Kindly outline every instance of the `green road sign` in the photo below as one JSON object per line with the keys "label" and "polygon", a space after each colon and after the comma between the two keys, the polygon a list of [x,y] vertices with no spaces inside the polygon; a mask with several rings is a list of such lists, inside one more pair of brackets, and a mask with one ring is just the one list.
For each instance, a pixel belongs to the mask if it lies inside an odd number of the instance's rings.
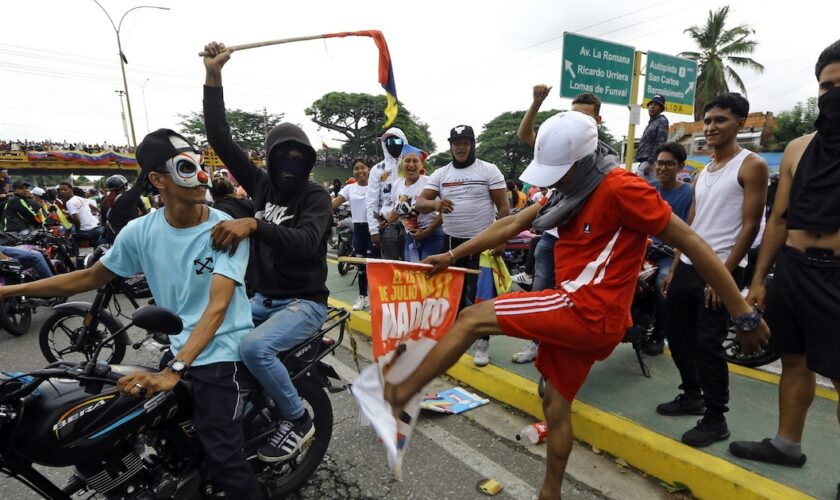
{"label": "green road sign", "polygon": [[649,51],[647,55],[646,74],[642,104],[646,107],[652,95],[661,94],[666,100],[665,111],[684,114],[693,114],[698,62],[655,52]]}
{"label": "green road sign", "polygon": [[591,93],[599,97],[603,103],[623,105],[630,104],[631,90],[635,52],[633,47],[614,43],[566,32],[564,36],[563,49],[563,61],[560,91],[561,97],[572,98],[582,93]]}

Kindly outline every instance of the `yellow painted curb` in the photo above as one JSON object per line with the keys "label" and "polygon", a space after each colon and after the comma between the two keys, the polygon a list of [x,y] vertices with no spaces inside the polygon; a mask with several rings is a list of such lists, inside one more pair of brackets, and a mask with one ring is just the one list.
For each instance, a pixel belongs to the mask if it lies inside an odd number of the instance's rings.
{"label": "yellow painted curb", "polygon": [[[805,493],[652,431],[630,420],[609,413],[575,400],[572,407],[575,438],[623,459],[632,466],[648,474],[671,483],[677,481],[686,484],[697,498],[753,500],[766,499],[792,500],[813,498]],[[479,368],[473,365],[472,356],[464,355],[446,374],[498,400],[537,418],[544,418],[536,382],[492,365]],[[371,336],[370,316],[368,312],[352,311],[350,323],[352,330]],[[329,305],[350,310],[351,306],[330,296]]]}

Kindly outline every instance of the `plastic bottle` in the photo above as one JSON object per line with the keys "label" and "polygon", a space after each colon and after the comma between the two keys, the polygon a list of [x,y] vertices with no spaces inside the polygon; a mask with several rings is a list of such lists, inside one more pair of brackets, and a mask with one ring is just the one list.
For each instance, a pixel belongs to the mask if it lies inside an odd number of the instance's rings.
{"label": "plastic bottle", "polygon": [[541,421],[532,424],[526,427],[516,435],[516,440],[521,440],[526,439],[533,444],[538,444],[544,442],[547,436],[547,425],[545,421]]}

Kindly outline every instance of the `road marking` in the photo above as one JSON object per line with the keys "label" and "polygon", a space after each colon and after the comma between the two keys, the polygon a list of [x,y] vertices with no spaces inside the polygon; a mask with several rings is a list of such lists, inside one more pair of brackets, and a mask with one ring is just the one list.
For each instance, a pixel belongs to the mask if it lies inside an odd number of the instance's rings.
{"label": "road marking", "polygon": [[[504,492],[515,498],[527,499],[536,498],[537,490],[526,482],[510,472],[503,466],[497,463],[446,430],[430,421],[420,419],[416,431],[431,440],[438,446],[442,448],[450,455],[483,477],[498,480],[504,487]],[[354,369],[340,361],[336,357],[324,358],[324,361],[334,367],[339,375],[345,380],[351,383],[359,375]]]}

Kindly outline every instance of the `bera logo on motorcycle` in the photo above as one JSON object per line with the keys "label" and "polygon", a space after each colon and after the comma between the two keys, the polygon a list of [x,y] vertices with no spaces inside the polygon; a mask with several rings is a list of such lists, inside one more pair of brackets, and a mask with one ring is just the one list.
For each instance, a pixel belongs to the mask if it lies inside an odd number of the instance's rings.
{"label": "bera logo on motorcycle", "polygon": [[73,423],[82,417],[91,413],[105,406],[107,400],[112,399],[115,395],[109,395],[85,402],[70,409],[68,412],[61,416],[59,420],[52,428],[58,439],[62,438],[61,434],[59,431],[69,424]]}

